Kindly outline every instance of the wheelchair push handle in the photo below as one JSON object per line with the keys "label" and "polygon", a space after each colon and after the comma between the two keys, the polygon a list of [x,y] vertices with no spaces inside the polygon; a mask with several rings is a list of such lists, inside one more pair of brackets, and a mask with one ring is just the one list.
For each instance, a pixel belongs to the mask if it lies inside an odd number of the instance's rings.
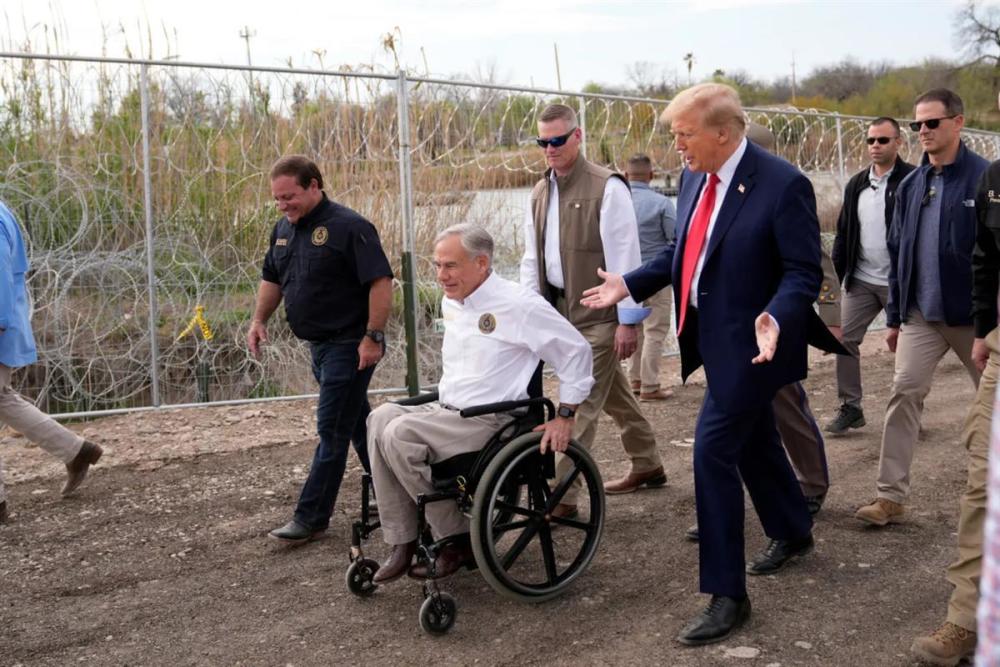
{"label": "wheelchair push handle", "polygon": [[460,414],[463,418],[467,418],[503,412],[509,412],[524,407],[544,406],[547,415],[546,420],[552,420],[555,416],[555,408],[551,400],[545,397],[535,397],[521,400],[507,401],[500,402],[470,407],[461,410]]}

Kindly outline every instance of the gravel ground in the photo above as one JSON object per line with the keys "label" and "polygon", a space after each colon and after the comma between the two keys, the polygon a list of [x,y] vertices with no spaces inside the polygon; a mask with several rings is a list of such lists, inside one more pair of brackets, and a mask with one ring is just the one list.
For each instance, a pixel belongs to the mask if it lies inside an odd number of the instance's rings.
{"label": "gravel ground", "polygon": [[[958,501],[965,477],[960,428],[974,393],[967,375],[953,356],[942,362],[925,409],[924,429],[914,466],[910,521],[884,530],[870,530],[853,518],[853,510],[873,497],[883,413],[892,374],[892,359],[875,333],[864,346],[867,427],[826,443],[833,486],[816,525],[817,550],[777,576],[750,579],[753,616],[747,628],[723,644],[691,649],[673,642],[678,631],[706,602],[697,592],[697,547],[682,538],[694,515],[690,438],[705,384],[696,377],[663,404],[642,404],[657,432],[671,482],[665,489],[609,498],[605,533],[595,562],[564,596],[538,606],[514,603],[494,593],[477,572],[461,572],[442,586],[459,600],[458,620],[450,634],[436,639],[423,634],[417,623],[421,587],[403,578],[364,600],[353,597],[344,586],[350,523],[358,508],[360,467],[352,456],[333,523],[325,538],[293,551],[273,545],[264,535],[289,517],[314,446],[312,404],[301,402],[137,414],[72,425],[108,448],[105,456],[77,497],[61,500],[62,465],[8,431],[1,440],[13,522],[0,528],[0,665],[136,665],[521,664],[804,665],[882,666],[911,664],[907,651],[913,636],[932,630],[943,620],[949,588],[943,570],[954,556]],[[820,424],[833,417],[837,404],[833,358],[816,356],[806,385]],[[594,452],[607,479],[628,469],[610,422],[604,421]],[[748,553],[765,545],[757,520],[748,511]],[[679,384],[676,358],[664,363],[664,381]],[[376,558],[387,553],[377,537],[369,544]]]}

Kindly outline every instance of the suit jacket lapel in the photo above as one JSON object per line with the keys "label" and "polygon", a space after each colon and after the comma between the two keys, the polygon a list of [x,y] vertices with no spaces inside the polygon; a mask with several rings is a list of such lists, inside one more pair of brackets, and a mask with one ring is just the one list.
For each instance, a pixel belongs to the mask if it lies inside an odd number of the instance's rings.
{"label": "suit jacket lapel", "polygon": [[678,272],[686,243],[689,225],[701,191],[705,183],[706,175],[687,171],[678,196],[677,207],[677,221],[680,226],[677,233],[677,249],[674,256],[673,269]]}
{"label": "suit jacket lapel", "polygon": [[753,143],[748,141],[746,150],[736,169],[732,180],[725,194],[722,206],[709,239],[705,257],[706,264],[734,221],[754,186],[753,175],[756,171],[757,159],[756,148]]}

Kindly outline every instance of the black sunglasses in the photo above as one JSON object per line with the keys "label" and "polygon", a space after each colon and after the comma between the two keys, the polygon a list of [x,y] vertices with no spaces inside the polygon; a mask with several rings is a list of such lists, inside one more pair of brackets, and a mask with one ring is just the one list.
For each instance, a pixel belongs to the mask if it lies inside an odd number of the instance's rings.
{"label": "black sunglasses", "polygon": [[924,121],[913,121],[908,124],[912,132],[919,132],[922,125],[926,125],[927,129],[933,130],[938,128],[942,120],[947,119],[952,119],[957,116],[953,115],[944,117],[922,120]]}
{"label": "black sunglasses", "polygon": [[576,130],[576,127],[567,133],[559,136],[548,139],[536,138],[536,142],[539,147],[545,148],[550,145],[555,148],[563,146],[573,134]]}
{"label": "black sunglasses", "polygon": [[892,139],[893,138],[881,136],[879,137],[867,137],[865,142],[869,145],[872,145],[876,143],[883,145],[889,144]]}

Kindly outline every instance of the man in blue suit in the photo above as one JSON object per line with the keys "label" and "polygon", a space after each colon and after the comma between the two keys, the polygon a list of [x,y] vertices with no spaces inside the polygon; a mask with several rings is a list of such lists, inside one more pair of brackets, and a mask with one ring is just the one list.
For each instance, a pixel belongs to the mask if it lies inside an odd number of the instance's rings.
{"label": "man in blue suit", "polygon": [[[818,296],[822,277],[819,231],[813,188],[801,171],[745,140],[746,120],[736,91],[725,85],[711,83],[694,86],[677,95],[662,115],[685,162],[678,200],[678,238],[653,260],[624,276],[598,271],[605,283],[584,293],[583,305],[605,308],[628,295],[640,301],[670,283],[674,286],[683,379],[704,364],[708,386],[696,426],[694,456],[695,488],[700,539],[700,590],[712,596],[709,606],[678,635],[679,642],[693,646],[720,641],[744,624],[751,614],[744,575],[770,574],[812,549],[811,517],[775,428],[772,400],[779,389],[807,375],[807,341],[832,350],[838,346],[811,306]],[[745,568],[743,481],[771,543]]]}

